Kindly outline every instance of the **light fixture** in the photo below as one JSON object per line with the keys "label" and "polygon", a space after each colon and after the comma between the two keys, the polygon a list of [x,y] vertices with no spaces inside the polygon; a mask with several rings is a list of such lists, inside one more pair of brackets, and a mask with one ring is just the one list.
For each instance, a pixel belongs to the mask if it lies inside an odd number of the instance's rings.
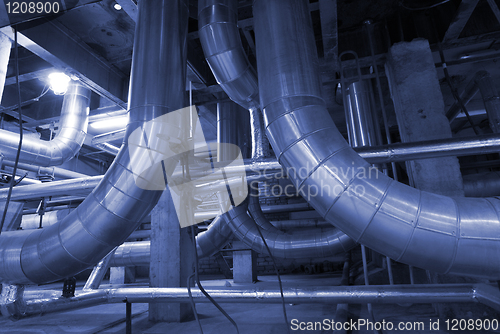
{"label": "light fixture", "polygon": [[116,3],[114,5],[114,9],[118,11],[122,9],[122,6],[120,4]]}
{"label": "light fixture", "polygon": [[49,73],[48,79],[49,78],[50,87],[56,95],[63,95],[66,93],[69,83],[71,80],[71,78],[65,74],[60,72],[54,72],[50,74]]}
{"label": "light fixture", "polygon": [[122,115],[124,116],[113,117],[91,123],[90,125],[93,129],[100,130],[104,130],[119,129],[123,128],[127,125],[128,121],[128,116],[126,115]]}

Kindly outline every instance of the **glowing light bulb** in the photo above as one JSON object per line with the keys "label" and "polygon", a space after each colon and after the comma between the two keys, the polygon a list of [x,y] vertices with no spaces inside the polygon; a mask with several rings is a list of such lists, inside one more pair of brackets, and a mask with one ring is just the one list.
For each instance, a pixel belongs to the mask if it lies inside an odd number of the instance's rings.
{"label": "glowing light bulb", "polygon": [[68,88],[69,83],[71,80],[71,78],[65,74],[60,72],[56,72],[52,73],[48,76],[50,85],[50,87],[56,95],[64,95],[66,92]]}
{"label": "glowing light bulb", "polygon": [[114,9],[118,11],[122,9],[122,6],[117,3],[114,4]]}

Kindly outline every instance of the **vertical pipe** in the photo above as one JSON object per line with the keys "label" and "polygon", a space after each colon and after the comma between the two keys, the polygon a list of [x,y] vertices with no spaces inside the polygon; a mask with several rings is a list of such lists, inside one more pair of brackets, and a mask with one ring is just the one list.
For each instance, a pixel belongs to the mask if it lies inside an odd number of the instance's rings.
{"label": "vertical pipe", "polygon": [[8,27],[0,29],[0,102],[1,102],[3,94],[5,83],[7,71],[11,50],[12,42],[12,28]]}
{"label": "vertical pipe", "polygon": [[[226,161],[232,161],[237,157],[238,153],[235,145],[238,144],[238,128],[240,107],[232,102],[225,103],[217,103],[217,162]],[[233,145],[224,145],[224,143],[233,144]]]}

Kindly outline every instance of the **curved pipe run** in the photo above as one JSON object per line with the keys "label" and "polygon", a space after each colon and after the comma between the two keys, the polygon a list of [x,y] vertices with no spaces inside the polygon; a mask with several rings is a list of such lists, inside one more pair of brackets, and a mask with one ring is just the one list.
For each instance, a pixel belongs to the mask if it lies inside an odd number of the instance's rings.
{"label": "curved pipe run", "polygon": [[[91,91],[80,84],[76,81],[72,81],[69,86],[67,92],[64,97],[61,114],[59,122],[59,131],[53,140],[46,141],[32,137],[24,137],[23,140],[19,161],[40,166],[50,166],[59,165],[73,158],[79,151],[85,139],[87,130],[90,98]],[[19,135],[10,131],[0,130],[0,152],[7,160],[15,160],[19,141]]]}
{"label": "curved pipe run", "polygon": [[246,212],[245,208],[236,208],[224,215],[235,236],[246,245],[258,253],[268,254],[267,250],[257,228],[260,228],[263,236],[273,256],[284,258],[291,258],[296,259],[334,256],[347,251],[355,246],[356,242],[337,229],[324,231],[320,229],[313,228],[299,233],[286,233],[276,228],[265,218],[258,201],[254,187],[252,186],[248,208],[250,215]]}
{"label": "curved pipe run", "polygon": [[199,36],[206,59],[217,81],[229,98],[250,112],[252,137],[252,159],[259,159],[269,156],[269,142],[265,134],[263,118],[260,106],[257,77],[255,70],[248,60],[241,41],[237,24],[238,16],[238,0],[198,0],[198,16]]}
{"label": "curved pipe run", "polygon": [[[29,231],[4,232],[0,237],[0,281],[7,283],[46,283],[73,275],[95,264],[130,235],[155,205],[162,192],[145,190],[136,185],[131,162],[149,161],[149,150],[135,150],[133,158],[129,154],[127,138],[134,130],[143,126],[147,122],[169,112],[182,108],[184,104],[188,7],[184,0],[144,0],[139,2],[138,17],[134,45],[129,95],[129,122],[127,126],[127,134],[120,152],[100,183],[78,208],[72,212],[60,222],[46,228]],[[173,128],[170,135],[175,141],[181,134]]]}
{"label": "curved pipe run", "polygon": [[451,198],[422,191],[400,184],[378,172],[370,172],[370,165],[349,147],[335,126],[321,97],[321,89],[315,43],[307,1],[303,0],[255,0],[254,13],[260,93],[268,137],[280,163],[290,171],[289,175],[297,189],[321,215],[358,242],[398,261],[437,272],[498,279],[500,275],[500,200],[496,198],[481,199]]}

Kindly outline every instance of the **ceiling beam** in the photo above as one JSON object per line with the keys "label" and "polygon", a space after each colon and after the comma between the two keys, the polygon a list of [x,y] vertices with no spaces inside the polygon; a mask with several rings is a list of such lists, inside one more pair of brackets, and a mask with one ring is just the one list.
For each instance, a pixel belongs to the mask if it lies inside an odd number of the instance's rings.
{"label": "ceiling beam", "polygon": [[121,106],[125,106],[127,100],[128,78],[122,73],[111,65],[105,60],[93,53],[92,49],[82,42],[78,41],[76,37],[61,25],[53,21],[46,21],[35,26],[30,26],[21,30],[18,36],[18,43],[56,68],[79,78],[83,83],[87,85],[98,94],[107,98]]}
{"label": "ceiling beam", "polygon": [[500,10],[495,1],[493,0],[487,0],[488,3],[490,7],[498,22],[500,23]]}
{"label": "ceiling beam", "polygon": [[[19,75],[19,82],[21,83],[27,81],[29,81],[35,79],[43,79],[47,78],[50,73],[55,71],[54,70],[53,68],[46,68],[48,69],[44,69],[27,73]],[[6,78],[5,83],[6,86],[16,84],[16,79],[15,75],[10,77]]]}
{"label": "ceiling beam", "polygon": [[458,9],[457,9],[455,17],[448,28],[443,39],[443,43],[449,43],[454,41],[458,39],[460,35],[468,21],[476,6],[479,0],[463,0],[460,4]]}

